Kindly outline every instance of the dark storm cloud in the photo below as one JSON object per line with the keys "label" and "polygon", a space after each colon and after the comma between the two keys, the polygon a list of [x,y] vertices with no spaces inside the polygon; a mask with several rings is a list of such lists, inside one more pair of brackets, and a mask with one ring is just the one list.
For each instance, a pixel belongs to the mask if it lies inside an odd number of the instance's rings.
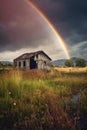
{"label": "dark storm cloud", "polygon": [[23,0],[19,1],[21,0],[7,0],[9,1],[4,0],[0,0],[0,52],[7,51],[7,50],[14,51],[22,48],[33,47],[35,48],[36,46],[38,47],[44,39],[48,39],[49,35],[46,29],[47,29],[44,25],[40,16]]}
{"label": "dark storm cloud", "polygon": [[70,46],[70,52],[73,56],[82,57],[86,59],[87,59],[86,56],[87,58],[87,41],[83,41],[85,42],[81,42],[78,44],[74,44],[74,46]]}
{"label": "dark storm cloud", "polygon": [[0,42],[1,44],[0,45],[3,45],[7,40],[8,39],[6,34],[5,33],[5,29],[1,24],[0,27]]}
{"label": "dark storm cloud", "polygon": [[4,26],[0,24],[0,51],[1,49],[1,48],[5,48],[6,47],[6,43],[10,44],[8,43],[10,43],[8,36],[8,33],[6,32],[8,32],[5,26]]}
{"label": "dark storm cloud", "polygon": [[[14,51],[22,48],[33,47],[38,47],[42,44],[41,43],[45,44],[44,41],[44,40],[48,40],[48,43],[52,42],[52,40],[51,38],[49,42],[49,34],[47,26],[42,26],[46,24],[43,23],[44,20],[40,18],[34,10],[23,0],[19,1],[21,0],[0,0],[0,52],[2,52],[8,50]],[[44,13],[55,26],[58,31],[68,46],[73,57],[73,54],[83,54],[85,51],[84,56],[87,57],[86,53],[87,43],[87,0],[40,0],[32,0]]]}
{"label": "dark storm cloud", "polygon": [[[34,27],[34,26],[35,25],[31,25],[31,28],[27,22],[23,28],[23,23],[11,23],[10,22],[9,27],[4,25],[0,25],[0,52],[2,52],[8,50],[14,51],[22,48],[33,47],[35,48],[36,46],[38,47],[44,39],[48,38],[48,36],[45,31],[46,30],[41,31],[42,26],[38,25],[41,27],[35,26],[35,29],[33,30],[32,31],[32,26]],[[43,34],[44,32],[44,36]]]}
{"label": "dark storm cloud", "polygon": [[70,45],[72,45],[77,44],[75,43],[79,44],[79,42],[86,41],[87,39],[87,0],[82,0],[84,1],[80,0],[33,0],[43,11],[46,14],[56,27],[61,35],[70,47]]}

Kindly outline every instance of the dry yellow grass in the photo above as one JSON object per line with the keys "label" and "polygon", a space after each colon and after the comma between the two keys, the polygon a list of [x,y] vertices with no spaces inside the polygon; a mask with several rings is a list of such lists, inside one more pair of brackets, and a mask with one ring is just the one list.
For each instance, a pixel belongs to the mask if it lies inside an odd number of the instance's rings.
{"label": "dry yellow grass", "polygon": [[78,67],[54,67],[54,70],[65,72],[87,72],[87,67],[80,68]]}
{"label": "dry yellow grass", "polygon": [[[62,68],[55,67],[57,68],[53,68],[48,72],[40,70],[25,71],[17,70],[2,70],[0,74],[0,130],[15,130],[19,129],[28,130],[28,129],[33,130],[53,130],[55,127],[55,130],[66,130],[70,129],[71,130],[76,130],[73,128],[76,125],[74,120],[76,117],[75,118],[70,116],[69,113],[74,109],[78,110],[78,109],[77,105],[79,106],[80,115],[86,113],[87,109],[87,80],[87,68],[66,68],[60,67]],[[73,95],[79,95],[79,100],[78,104],[75,104],[71,101]],[[77,72],[82,72],[80,73]]]}

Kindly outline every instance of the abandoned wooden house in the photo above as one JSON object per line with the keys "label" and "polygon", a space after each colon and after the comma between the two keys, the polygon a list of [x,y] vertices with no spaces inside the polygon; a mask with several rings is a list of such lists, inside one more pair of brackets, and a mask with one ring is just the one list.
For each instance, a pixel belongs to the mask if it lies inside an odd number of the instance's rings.
{"label": "abandoned wooden house", "polygon": [[50,68],[50,66],[51,62],[50,64],[51,59],[47,54],[42,51],[36,51],[38,52],[26,53],[20,56],[15,59],[14,60],[14,67],[18,69],[28,70],[35,69],[49,70]]}

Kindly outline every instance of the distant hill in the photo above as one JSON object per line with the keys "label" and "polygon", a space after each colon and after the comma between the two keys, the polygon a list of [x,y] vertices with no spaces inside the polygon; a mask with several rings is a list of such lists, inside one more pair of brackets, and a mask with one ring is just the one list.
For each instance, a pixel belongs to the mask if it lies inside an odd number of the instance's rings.
{"label": "distant hill", "polygon": [[[65,63],[66,59],[60,59],[58,60],[52,61],[52,65],[57,66],[65,66]],[[76,62],[77,57],[73,57],[71,58],[75,66],[75,60]],[[86,63],[87,65],[87,60]]]}
{"label": "distant hill", "polygon": [[64,66],[65,60],[67,59],[62,59],[58,60],[52,61],[52,65],[55,66]]}
{"label": "distant hill", "polygon": [[13,62],[7,61],[0,61],[3,65],[13,65]]}

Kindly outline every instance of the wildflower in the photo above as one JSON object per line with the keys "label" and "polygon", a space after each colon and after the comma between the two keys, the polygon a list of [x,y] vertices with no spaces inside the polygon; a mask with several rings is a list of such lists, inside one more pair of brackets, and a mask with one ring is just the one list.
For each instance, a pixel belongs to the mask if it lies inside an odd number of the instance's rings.
{"label": "wildflower", "polygon": [[16,102],[14,102],[13,105],[16,106]]}
{"label": "wildflower", "polygon": [[9,90],[9,95],[11,95],[11,92]]}

